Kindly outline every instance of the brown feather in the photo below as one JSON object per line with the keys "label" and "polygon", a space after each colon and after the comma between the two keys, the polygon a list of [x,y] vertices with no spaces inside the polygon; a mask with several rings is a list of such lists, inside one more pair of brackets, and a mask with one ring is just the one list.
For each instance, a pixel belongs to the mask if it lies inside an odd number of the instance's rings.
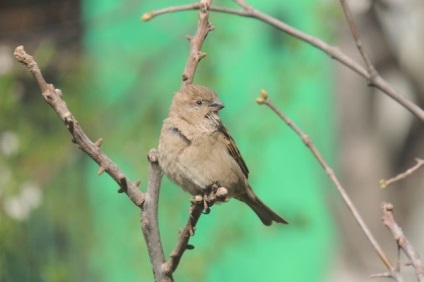
{"label": "brown feather", "polygon": [[241,155],[240,151],[238,149],[236,144],[234,140],[231,136],[228,131],[222,123],[221,122],[221,126],[219,130],[223,133],[224,139],[224,141],[227,147],[229,153],[236,161],[237,162],[246,178],[248,178],[249,171],[245,162]]}

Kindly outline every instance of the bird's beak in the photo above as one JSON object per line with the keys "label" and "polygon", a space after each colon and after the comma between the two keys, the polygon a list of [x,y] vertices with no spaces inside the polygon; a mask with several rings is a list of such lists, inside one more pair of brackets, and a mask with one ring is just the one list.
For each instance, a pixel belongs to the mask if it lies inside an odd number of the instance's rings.
{"label": "bird's beak", "polygon": [[215,109],[213,110],[217,111],[216,112],[220,110],[226,106],[220,101],[218,100],[213,102],[208,106]]}

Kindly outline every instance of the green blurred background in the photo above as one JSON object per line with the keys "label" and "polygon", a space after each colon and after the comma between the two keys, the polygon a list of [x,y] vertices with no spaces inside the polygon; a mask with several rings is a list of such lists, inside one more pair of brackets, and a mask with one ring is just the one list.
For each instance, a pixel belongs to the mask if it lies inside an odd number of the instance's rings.
{"label": "green blurred background", "polygon": [[[24,67],[13,61],[12,52],[17,45],[24,44],[27,51],[35,56],[47,81],[61,89],[72,112],[91,139],[104,138],[103,149],[133,180],[140,178],[144,187],[147,175],[146,152],[156,146],[162,120],[166,117],[173,92],[179,89],[189,47],[185,34],[194,34],[197,27],[197,11],[182,12],[161,16],[146,23],[139,21],[143,12],[186,3],[182,1],[46,1],[5,1],[1,6],[0,82],[0,281],[152,281],[153,277],[140,226],[139,210],[123,195],[116,192],[118,188],[108,175],[97,176],[97,165],[71,143],[67,130],[42,99],[34,80]],[[326,200],[334,193],[322,170],[301,141],[268,108],[255,104],[261,88],[267,89],[272,100],[312,137],[316,145],[331,163],[334,158],[334,113],[331,64],[325,54],[258,21],[231,15],[212,13],[209,21],[217,28],[208,36],[203,49],[207,55],[198,68],[194,81],[215,89],[226,106],[222,113],[222,118],[236,141],[250,170],[250,182],[259,196],[288,221],[291,225],[265,227],[244,204],[234,201],[213,207],[210,215],[202,216],[191,242],[197,248],[185,254],[174,276],[177,281],[326,281],[336,238]],[[309,0],[283,2],[251,0],[252,5],[304,31],[330,41],[332,36],[328,18],[335,13],[331,7],[320,2]],[[170,253],[186,220],[190,196],[164,178],[159,209],[160,226],[166,254]],[[213,1],[218,5],[237,7],[230,1]]]}

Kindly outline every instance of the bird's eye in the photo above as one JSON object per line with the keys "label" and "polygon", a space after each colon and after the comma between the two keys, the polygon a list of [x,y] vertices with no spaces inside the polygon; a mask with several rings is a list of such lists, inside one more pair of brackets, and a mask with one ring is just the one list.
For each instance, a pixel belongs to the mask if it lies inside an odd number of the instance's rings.
{"label": "bird's eye", "polygon": [[202,105],[202,101],[201,100],[197,100],[196,103],[199,107],[200,106]]}

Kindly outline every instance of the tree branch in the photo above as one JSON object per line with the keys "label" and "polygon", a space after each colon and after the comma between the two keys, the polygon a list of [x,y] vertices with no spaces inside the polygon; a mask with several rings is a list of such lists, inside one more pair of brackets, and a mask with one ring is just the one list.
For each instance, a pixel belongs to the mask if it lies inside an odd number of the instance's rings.
{"label": "tree branch", "polygon": [[341,5],[353,37],[354,41],[359,52],[365,63],[369,77],[370,84],[372,85],[374,84],[374,80],[379,76],[367,54],[363,47],[363,45],[356,25],[348,5],[346,1],[344,0],[340,0]]}
{"label": "tree branch", "polygon": [[[192,3],[194,4],[189,4],[185,5],[168,7],[166,8],[153,11],[144,13],[141,18],[142,21],[149,21],[155,17],[161,15],[170,13],[186,11],[191,10],[198,10],[200,7],[200,3]],[[246,12],[244,10],[240,10],[228,8],[217,6],[211,5],[209,8],[210,11],[214,11],[224,13],[233,14],[241,16],[248,16]]]}
{"label": "tree branch", "polygon": [[424,160],[422,159],[416,158],[416,162],[417,162],[415,165],[404,172],[390,179],[386,180],[382,179],[379,183],[381,188],[386,188],[390,185],[398,181],[406,178],[414,173],[424,165]]}
{"label": "tree branch", "polygon": [[22,45],[15,49],[14,54],[15,58],[21,63],[28,67],[29,70],[35,78],[42,92],[42,95],[44,99],[51,107],[65,124],[72,137],[72,142],[77,144],[78,148],[85,152],[88,155],[100,166],[99,170],[99,174],[105,171],[111,176],[120,187],[119,192],[125,192],[134,204],[141,209],[145,199],[145,195],[138,189],[139,181],[131,182],[119,168],[100,148],[102,141],[102,139],[97,140],[95,144],[90,140],[80,126],[78,122],[67,107],[66,103],[62,98],[62,93],[60,89],[55,89],[54,85],[46,83],[36,62],[33,57],[26,53]]}
{"label": "tree branch", "polygon": [[[166,263],[164,256],[162,247],[153,251],[150,255],[151,261],[154,268],[155,281],[173,281],[173,274],[177,268],[182,257],[185,251],[194,247],[188,244],[190,237],[194,235],[195,226],[201,215],[204,208],[204,201],[208,201],[212,206],[215,199],[203,199],[192,202],[192,206],[190,207],[189,218],[184,229],[180,234],[179,239],[175,248],[170,255],[169,259]],[[212,0],[200,0],[200,3],[186,6],[185,8],[195,5],[199,11],[199,19],[197,31],[194,36],[187,37],[190,42],[190,49],[187,61],[182,77],[182,87],[192,83],[198,64],[202,58],[207,54],[201,51],[203,43],[207,36],[214,28],[209,22],[209,11]],[[157,211],[151,210],[152,214],[143,213],[146,218],[143,222],[143,233],[146,234],[148,232],[158,234],[152,238],[158,240],[157,244],[161,244],[160,239],[159,229],[151,229],[146,223],[152,222],[154,227],[158,227],[157,220]],[[158,200],[158,190],[154,189],[152,193],[147,192],[145,205],[149,206],[151,200],[157,204]],[[146,21],[154,17],[153,13],[144,14],[142,19]],[[156,270],[160,264],[161,267],[160,272],[156,274]],[[149,245],[149,242],[146,237],[146,241]]]}
{"label": "tree branch", "polygon": [[[372,85],[384,93],[397,102],[419,119],[424,122],[424,110],[401,94],[379,75],[372,72],[370,73],[351,58],[345,54],[338,48],[330,45],[318,38],[305,33],[295,28],[252,7],[242,0],[237,0],[236,3],[244,10],[238,10],[215,6],[211,6],[209,10],[220,12],[246,17],[254,18],[270,25],[284,32],[321,50],[334,59],[347,67],[369,81],[372,81]],[[151,19],[155,16],[173,12],[180,11],[199,9],[199,5],[191,4],[192,5],[187,5],[162,9],[157,11],[149,12],[143,15],[142,19],[146,21]]]}
{"label": "tree branch", "polygon": [[266,91],[262,89],[261,93],[261,97],[257,98],[257,102],[260,104],[265,104],[281,118],[301,139],[303,143],[307,146],[336,187],[344,202],[369,241],[379,257],[390,272],[393,278],[397,281],[403,281],[396,269],[390,261],[364,221],[342,185],[335,174],[332,168],[326,162],[321,154],[315,146],[309,136],[307,135],[271,102]]}
{"label": "tree branch", "polygon": [[400,247],[406,255],[410,260],[413,267],[415,271],[418,281],[424,281],[424,266],[420,258],[420,257],[404,234],[401,228],[397,224],[394,218],[393,213],[393,205],[389,203],[383,203],[382,207],[383,209],[383,217],[382,219],[385,226],[392,232],[393,236],[397,243],[398,247]]}
{"label": "tree branch", "polygon": [[190,250],[194,248],[193,246],[188,244],[190,237],[194,235],[195,228],[196,224],[202,213],[204,207],[203,205],[203,201],[199,202],[193,202],[189,212],[189,218],[184,229],[180,233],[179,239],[176,246],[169,256],[169,259],[165,265],[164,263],[164,272],[166,277],[171,276],[178,266],[181,259],[183,255],[186,250]]}
{"label": "tree branch", "polygon": [[[180,232],[180,236],[177,245],[171,253],[168,262],[164,266],[164,271],[166,275],[171,275],[175,271],[179,264],[181,258],[185,251],[188,250],[194,249],[194,246],[188,244],[190,237],[194,235],[197,222],[201,215],[203,210],[208,214],[208,208],[212,206],[216,201],[222,202],[227,201],[228,190],[224,187],[218,187],[214,186],[210,187],[211,189],[207,195],[197,195],[191,200],[192,204],[189,212],[190,216],[188,220],[184,229]],[[205,202],[208,206],[205,211]]]}
{"label": "tree branch", "polygon": [[188,59],[182,76],[183,86],[187,85],[192,83],[197,66],[201,59],[207,55],[203,52],[201,50],[203,43],[206,38],[207,34],[215,28],[209,23],[209,9],[211,5],[212,0],[201,0],[199,6],[199,21],[197,31],[193,37],[187,37],[190,42],[190,49]]}
{"label": "tree branch", "polygon": [[26,53],[22,45],[15,49],[14,55],[16,59],[27,67],[35,78],[42,92],[42,96],[65,124],[72,137],[72,142],[76,144],[79,148],[93,159],[99,166],[98,175],[106,171],[117,183],[120,187],[119,192],[125,192],[132,202],[142,210],[142,228],[146,243],[148,249],[156,281],[163,281],[156,278],[163,274],[162,267],[162,263],[165,262],[162,245],[160,239],[157,217],[157,197],[159,190],[162,176],[162,172],[157,161],[157,151],[151,150],[148,155],[149,165],[149,175],[147,193],[142,193],[138,188],[140,181],[131,182],[119,168],[100,148],[102,142],[102,138],[93,143],[84,132],[75,118],[71,113],[62,97],[62,93],[51,84],[47,84],[43,77],[38,65],[31,55]]}
{"label": "tree branch", "polygon": [[163,282],[168,281],[173,281],[172,275],[165,277],[163,269],[163,265],[165,262],[165,258],[160,234],[158,218],[158,212],[159,194],[163,173],[158,163],[158,150],[153,149],[148,152],[149,168],[147,189],[145,195],[145,201],[143,207],[143,211],[141,215],[141,224],[142,230],[148,250],[151,263],[153,270],[155,281],[159,281]]}

